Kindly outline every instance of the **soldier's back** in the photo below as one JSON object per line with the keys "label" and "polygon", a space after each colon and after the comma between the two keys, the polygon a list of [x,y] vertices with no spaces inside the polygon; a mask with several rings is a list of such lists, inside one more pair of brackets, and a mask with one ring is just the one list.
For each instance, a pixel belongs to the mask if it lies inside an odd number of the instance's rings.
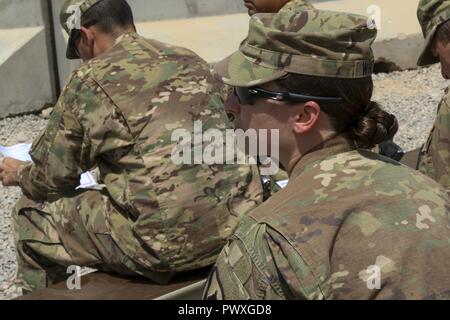
{"label": "soldier's back", "polygon": [[143,38],[132,32],[120,38],[112,49],[81,67],[76,73],[80,81],[109,105],[107,110],[102,111],[102,106],[97,105],[90,111],[89,103],[75,106],[75,111],[84,127],[104,152],[97,157],[101,178],[114,202],[125,214],[109,216],[112,235],[121,247],[132,259],[150,267],[153,271],[176,272],[198,268],[214,263],[217,255],[243,215],[261,202],[262,188],[256,168],[246,165],[208,165],[201,162],[175,163],[172,156],[179,146],[178,139],[172,137],[175,129],[183,130],[193,138],[195,121],[202,126],[200,134],[212,128],[223,132],[231,126],[224,111],[220,88],[209,72],[208,64],[190,50]]}

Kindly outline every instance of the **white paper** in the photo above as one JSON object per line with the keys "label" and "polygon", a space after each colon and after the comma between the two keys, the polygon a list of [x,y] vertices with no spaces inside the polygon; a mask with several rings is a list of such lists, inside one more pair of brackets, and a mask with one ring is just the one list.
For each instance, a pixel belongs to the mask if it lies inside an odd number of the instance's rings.
{"label": "white paper", "polygon": [[96,269],[94,269],[85,267],[81,269],[80,276],[81,277],[97,272],[99,271]]}
{"label": "white paper", "polygon": [[[30,158],[29,152],[32,144],[19,144],[14,146],[8,147],[0,146],[0,154],[4,157],[12,158],[18,160],[28,162],[32,161],[31,156]],[[91,172],[86,172],[81,175],[80,180],[80,186],[77,187],[76,190],[81,189],[85,189],[94,187],[98,184],[95,179]]]}
{"label": "white paper", "polygon": [[12,158],[18,160],[27,162],[32,160],[29,154],[29,151],[31,147],[31,144],[19,144],[14,146],[8,147],[0,146],[0,152],[4,158],[5,157]]}
{"label": "white paper", "polygon": [[290,180],[280,180],[282,181],[277,181],[276,183],[279,187],[283,189],[288,185],[289,181]]}
{"label": "white paper", "polygon": [[91,172],[87,172],[81,175],[80,183],[80,186],[76,188],[76,190],[81,189],[85,189],[93,187],[97,185],[97,183],[94,177]]}

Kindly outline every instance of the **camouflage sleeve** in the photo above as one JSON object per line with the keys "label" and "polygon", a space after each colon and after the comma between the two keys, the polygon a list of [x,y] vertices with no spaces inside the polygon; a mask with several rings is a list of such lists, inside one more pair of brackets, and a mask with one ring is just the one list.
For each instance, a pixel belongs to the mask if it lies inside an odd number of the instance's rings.
{"label": "camouflage sleeve", "polygon": [[203,299],[208,300],[248,300],[252,298],[252,292],[248,285],[252,277],[252,263],[248,255],[246,255],[239,240],[233,239],[224,248],[218,258],[209,276],[205,289]]}
{"label": "camouflage sleeve", "polygon": [[441,184],[449,193],[450,189],[450,107],[448,102],[449,96],[448,94],[442,101],[439,106],[434,128],[424,149],[423,159],[421,160],[420,171],[425,174],[431,177]]}
{"label": "camouflage sleeve", "polygon": [[296,299],[306,299],[307,293],[301,275],[305,275],[305,281],[310,281],[306,279],[311,275],[307,266],[285,239],[281,237],[278,233],[266,225],[262,224],[256,224],[247,229],[249,219],[245,218],[236,234],[222,251],[209,277],[204,294],[204,299],[211,300],[273,300]]}
{"label": "camouflage sleeve", "polygon": [[107,97],[102,97],[102,91],[95,87],[94,83],[87,83],[74,72],[68,84],[64,89],[53,111],[48,124],[46,128],[39,138],[34,141],[30,152],[33,162],[22,167],[19,172],[19,183],[24,193],[34,200],[55,200],[65,194],[73,192],[79,184],[81,174],[94,168],[97,159],[103,152],[110,151],[117,147],[132,145],[132,139],[129,132],[119,119],[114,118],[114,106]]}

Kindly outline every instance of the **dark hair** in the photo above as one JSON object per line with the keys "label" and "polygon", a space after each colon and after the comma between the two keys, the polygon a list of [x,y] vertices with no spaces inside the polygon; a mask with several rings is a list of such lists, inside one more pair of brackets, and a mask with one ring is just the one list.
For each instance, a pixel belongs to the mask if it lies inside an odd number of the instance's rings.
{"label": "dark hair", "polygon": [[81,20],[81,25],[86,26],[95,22],[95,26],[105,33],[111,33],[131,27],[135,28],[133,14],[131,8],[126,0],[101,0],[98,2],[82,15]]}
{"label": "dark hair", "polygon": [[450,20],[447,20],[447,21],[438,26],[437,31],[436,29],[435,39],[437,39],[445,43],[449,43],[450,41]]}
{"label": "dark hair", "polygon": [[367,77],[359,79],[345,79],[329,78],[291,74],[277,81],[280,86],[289,91],[295,93],[317,96],[331,97],[338,96],[343,98],[343,102],[335,103],[320,103],[321,110],[328,115],[334,128],[337,132],[348,133],[359,148],[371,148],[394,137],[398,130],[398,123],[395,116],[384,111],[381,108],[376,102],[371,101],[373,90],[373,82],[371,77]]}

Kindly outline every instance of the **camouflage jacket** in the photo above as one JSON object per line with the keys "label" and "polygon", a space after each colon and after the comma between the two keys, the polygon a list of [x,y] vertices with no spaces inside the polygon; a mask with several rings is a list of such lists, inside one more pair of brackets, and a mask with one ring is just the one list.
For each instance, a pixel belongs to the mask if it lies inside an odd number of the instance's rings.
{"label": "camouflage jacket", "polygon": [[422,155],[419,166],[420,171],[438,182],[450,193],[450,101],[450,87],[446,89],[446,93],[439,106],[436,120],[432,131],[425,146],[422,151]]}
{"label": "camouflage jacket", "polygon": [[290,1],[286,3],[280,11],[281,13],[286,12],[288,12],[300,10],[309,10],[314,9],[314,6],[311,4],[306,0],[290,0]]}
{"label": "camouflage jacket", "polygon": [[173,142],[171,137],[173,130],[183,128],[193,134],[194,120],[203,121],[203,131],[212,128],[223,130],[231,127],[224,110],[219,87],[210,74],[207,63],[189,50],[145,39],[131,32],[118,38],[114,47],[102,55],[83,65],[73,73],[52,114],[48,126],[32,147],[31,153],[34,163],[24,166],[19,173],[22,190],[32,199],[52,201],[71,193],[78,186],[81,173],[99,167],[101,183],[105,184],[113,205],[123,213],[108,215],[111,235],[124,252],[136,261],[154,271],[183,271],[212,264],[243,215],[262,201],[262,188],[257,168],[243,165],[175,165],[170,156],[179,142]]}
{"label": "camouflage jacket", "polygon": [[368,151],[354,150],[342,137],[326,143],[322,148],[305,156],[294,169],[289,185],[255,210],[242,221],[237,231],[224,248],[209,278],[205,293],[205,299],[417,299],[450,297],[450,276],[447,271],[450,267],[450,234],[448,216],[449,204],[445,193],[439,185],[427,177],[398,163]]}

